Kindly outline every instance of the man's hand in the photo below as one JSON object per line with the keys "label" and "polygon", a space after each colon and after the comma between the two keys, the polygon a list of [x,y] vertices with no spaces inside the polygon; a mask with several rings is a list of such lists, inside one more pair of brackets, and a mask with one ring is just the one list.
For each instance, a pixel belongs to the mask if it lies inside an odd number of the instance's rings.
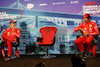
{"label": "man's hand", "polygon": [[1,36],[1,39],[4,43],[4,40]]}
{"label": "man's hand", "polygon": [[89,33],[87,32],[83,32],[84,35],[89,35]]}
{"label": "man's hand", "polygon": [[83,31],[84,36],[85,35],[89,35],[89,33],[88,32],[84,32],[86,31],[82,28],[79,28],[80,31]]}
{"label": "man's hand", "polygon": [[14,28],[13,26],[12,31],[15,31],[15,27]]}

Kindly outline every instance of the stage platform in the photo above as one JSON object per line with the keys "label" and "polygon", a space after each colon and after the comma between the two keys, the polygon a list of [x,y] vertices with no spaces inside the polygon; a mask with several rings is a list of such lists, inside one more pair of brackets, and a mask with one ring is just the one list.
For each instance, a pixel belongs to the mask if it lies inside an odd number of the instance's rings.
{"label": "stage platform", "polygon": [[[8,62],[3,60],[0,54],[0,67],[34,67],[38,64],[41,63],[45,63],[47,67],[72,67],[71,58],[73,55],[56,55],[56,57],[54,58],[46,59],[42,59],[41,60],[40,55],[21,55],[20,59],[17,59],[11,60]],[[86,67],[100,67],[100,54],[98,54],[96,58],[89,59],[85,59]]]}

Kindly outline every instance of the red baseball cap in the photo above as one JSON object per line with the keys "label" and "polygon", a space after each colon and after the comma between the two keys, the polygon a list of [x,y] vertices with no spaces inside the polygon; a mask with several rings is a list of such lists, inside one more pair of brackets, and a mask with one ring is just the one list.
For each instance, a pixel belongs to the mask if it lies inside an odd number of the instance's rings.
{"label": "red baseball cap", "polygon": [[13,23],[18,23],[16,21],[12,20],[11,19],[10,24]]}
{"label": "red baseball cap", "polygon": [[88,18],[88,14],[85,14],[83,18],[83,20],[86,20]]}
{"label": "red baseball cap", "polygon": [[83,20],[89,19],[90,18],[91,20],[91,16],[89,14],[85,14],[83,18]]}

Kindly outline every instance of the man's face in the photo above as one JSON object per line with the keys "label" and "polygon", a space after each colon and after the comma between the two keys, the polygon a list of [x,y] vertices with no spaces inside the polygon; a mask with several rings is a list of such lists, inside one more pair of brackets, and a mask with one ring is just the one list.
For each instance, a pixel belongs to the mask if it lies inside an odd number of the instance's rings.
{"label": "man's face", "polygon": [[90,17],[89,19],[85,19],[85,21],[87,24],[90,20]]}
{"label": "man's face", "polygon": [[11,23],[10,26],[12,28],[16,27],[15,26],[15,23]]}

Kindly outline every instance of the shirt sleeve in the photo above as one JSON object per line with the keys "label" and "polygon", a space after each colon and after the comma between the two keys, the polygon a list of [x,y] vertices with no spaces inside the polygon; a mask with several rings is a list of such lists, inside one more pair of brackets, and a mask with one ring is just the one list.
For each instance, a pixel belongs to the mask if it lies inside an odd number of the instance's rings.
{"label": "shirt sleeve", "polygon": [[7,35],[7,29],[5,29],[4,33],[1,35]]}
{"label": "shirt sleeve", "polygon": [[94,25],[94,32],[88,34],[91,35],[98,35],[99,34],[99,30],[96,23]]}
{"label": "shirt sleeve", "polygon": [[16,29],[16,31],[14,33],[17,38],[20,38],[21,30],[20,29]]}
{"label": "shirt sleeve", "polygon": [[81,25],[80,25],[74,29],[74,31],[78,31],[80,27],[81,29],[83,24],[82,22]]}
{"label": "shirt sleeve", "polygon": [[[7,29],[5,29],[4,33],[1,35],[7,35]],[[3,37],[1,36],[2,41],[3,41]]]}

